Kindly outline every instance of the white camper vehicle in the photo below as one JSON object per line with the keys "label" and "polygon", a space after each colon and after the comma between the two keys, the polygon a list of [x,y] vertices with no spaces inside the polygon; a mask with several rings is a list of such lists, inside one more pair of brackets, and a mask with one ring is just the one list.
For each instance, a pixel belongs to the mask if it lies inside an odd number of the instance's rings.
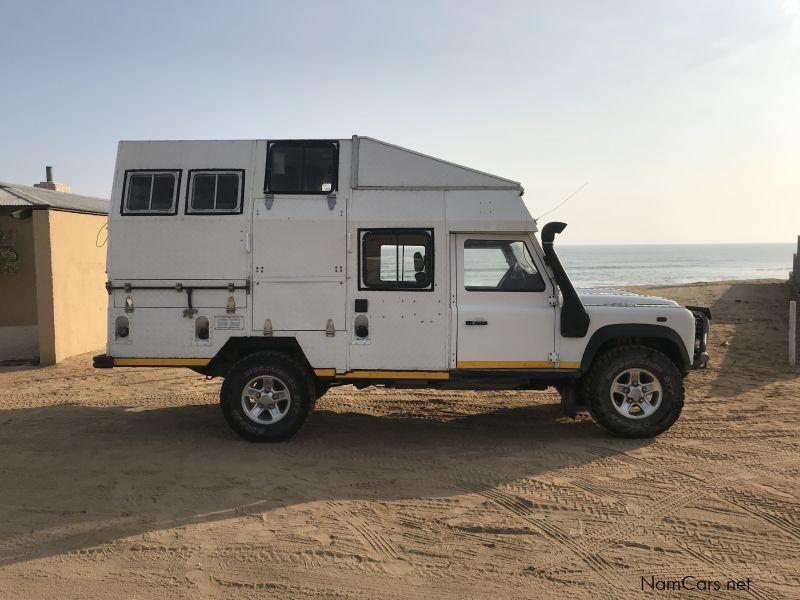
{"label": "white camper vehicle", "polygon": [[220,400],[226,421],[244,438],[260,441],[284,440],[299,430],[319,397],[334,385],[536,390],[556,386],[568,413],[582,402],[610,432],[631,437],[653,436],[666,430],[678,417],[684,403],[683,376],[707,362],[708,308],[684,308],[669,300],[604,289],[574,290],[552,244],[564,223],[548,223],[537,242],[537,225],[523,203],[521,184],[366,137],[339,140],[137,141],[119,143],[109,224],[108,273],[109,310],[107,354],[95,357],[95,367],[187,366],[204,375],[224,377]]}

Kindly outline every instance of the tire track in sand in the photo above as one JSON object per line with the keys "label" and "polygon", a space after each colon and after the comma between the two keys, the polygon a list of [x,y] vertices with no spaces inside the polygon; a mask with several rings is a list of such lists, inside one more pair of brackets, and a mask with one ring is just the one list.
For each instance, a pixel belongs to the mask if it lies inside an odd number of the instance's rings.
{"label": "tire track in sand", "polygon": [[325,503],[331,511],[361,540],[368,550],[370,550],[380,557],[401,560],[401,556],[390,541],[379,531],[371,527],[366,520],[360,517],[342,504],[335,501],[331,500]]}
{"label": "tire track in sand", "polygon": [[469,493],[478,494],[517,517],[521,519],[564,548],[581,560],[597,575],[602,579],[618,593],[623,594],[629,591],[629,587],[622,584],[622,575],[616,567],[607,561],[594,550],[553,524],[537,516],[524,500],[495,488],[478,483],[468,482],[461,482],[457,485]]}
{"label": "tire track in sand", "polygon": [[772,525],[796,540],[800,540],[800,524],[794,522],[790,519],[781,515],[782,512],[794,512],[800,519],[800,507],[769,498],[765,496],[739,491],[732,488],[725,488],[718,493],[726,501],[738,507],[753,516]]}

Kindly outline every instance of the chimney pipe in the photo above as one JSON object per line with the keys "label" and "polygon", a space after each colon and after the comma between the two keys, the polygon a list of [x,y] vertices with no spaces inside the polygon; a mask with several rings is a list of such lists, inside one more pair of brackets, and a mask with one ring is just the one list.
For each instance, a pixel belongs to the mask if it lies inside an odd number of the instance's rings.
{"label": "chimney pipe", "polygon": [[51,166],[46,166],[46,181],[49,182],[53,182],[53,171],[52,173],[53,167]]}

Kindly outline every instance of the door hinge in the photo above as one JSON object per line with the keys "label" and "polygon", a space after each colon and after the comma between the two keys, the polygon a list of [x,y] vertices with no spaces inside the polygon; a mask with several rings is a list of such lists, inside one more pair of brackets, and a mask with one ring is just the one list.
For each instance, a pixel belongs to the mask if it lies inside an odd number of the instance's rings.
{"label": "door hinge", "polygon": [[555,363],[557,367],[560,361],[559,354],[555,352],[552,352],[548,354],[548,361],[552,363]]}
{"label": "door hinge", "polygon": [[548,305],[552,306],[556,306],[558,302],[558,298],[557,295],[552,295],[548,296]]}

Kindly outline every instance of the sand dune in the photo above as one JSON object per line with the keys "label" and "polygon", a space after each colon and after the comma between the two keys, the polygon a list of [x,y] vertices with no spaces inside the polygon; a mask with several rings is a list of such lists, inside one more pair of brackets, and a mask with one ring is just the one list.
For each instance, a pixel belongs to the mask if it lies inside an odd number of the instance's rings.
{"label": "sand dune", "polygon": [[[258,445],[242,442],[227,429],[217,406],[219,380],[208,381],[188,371],[170,369],[93,371],[88,354],[47,369],[0,369],[0,598],[522,598],[543,597],[614,598],[642,596],[642,586],[683,579],[749,586],[736,594],[765,599],[796,597],[800,582],[800,437],[800,377],[786,364],[788,287],[778,281],[716,283],[641,289],[684,302],[712,306],[711,366],[689,376],[685,414],[668,433],[655,440],[624,440],[608,436],[583,413],[575,421],[560,416],[554,393],[458,392],[334,389],[322,398],[303,433],[286,444]],[[709,597],[708,592],[683,592],[682,597]]]}

